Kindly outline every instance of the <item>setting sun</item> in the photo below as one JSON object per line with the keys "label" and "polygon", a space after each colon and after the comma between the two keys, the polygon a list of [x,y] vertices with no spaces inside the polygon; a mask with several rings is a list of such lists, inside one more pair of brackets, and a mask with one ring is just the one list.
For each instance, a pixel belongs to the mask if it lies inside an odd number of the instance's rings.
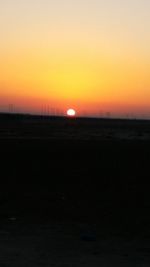
{"label": "setting sun", "polygon": [[76,111],[73,109],[68,109],[67,112],[67,116],[72,117],[74,117],[76,115]]}

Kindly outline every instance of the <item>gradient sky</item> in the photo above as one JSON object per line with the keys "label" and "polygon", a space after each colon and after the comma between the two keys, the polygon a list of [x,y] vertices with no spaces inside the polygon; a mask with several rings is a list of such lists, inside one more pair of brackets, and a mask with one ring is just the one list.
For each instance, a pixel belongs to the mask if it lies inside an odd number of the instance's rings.
{"label": "gradient sky", "polygon": [[30,112],[41,112],[43,107],[50,107],[59,108],[64,111],[70,107],[77,109],[78,114],[110,111],[114,115],[128,114],[133,113],[137,116],[144,115],[150,117],[150,0],[144,0],[29,0],[0,0],[0,110],[6,110],[11,103],[20,110]]}

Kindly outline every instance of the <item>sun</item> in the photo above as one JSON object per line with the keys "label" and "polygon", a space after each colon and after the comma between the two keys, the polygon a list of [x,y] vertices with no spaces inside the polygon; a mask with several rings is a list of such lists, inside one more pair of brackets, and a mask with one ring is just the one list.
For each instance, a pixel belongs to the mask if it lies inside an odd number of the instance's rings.
{"label": "sun", "polygon": [[76,113],[77,112],[73,109],[68,109],[67,112],[67,116],[71,117],[75,117]]}

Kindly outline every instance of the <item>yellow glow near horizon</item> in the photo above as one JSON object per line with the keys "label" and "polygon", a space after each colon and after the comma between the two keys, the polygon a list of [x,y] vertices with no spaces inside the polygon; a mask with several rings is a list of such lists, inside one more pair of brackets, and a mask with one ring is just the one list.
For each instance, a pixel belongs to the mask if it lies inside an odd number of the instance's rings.
{"label": "yellow glow near horizon", "polygon": [[58,0],[54,1],[40,0],[28,0],[24,1],[14,0],[7,0],[0,3],[0,22],[2,26],[0,30],[1,41],[0,46],[0,111],[2,106],[8,106],[10,102],[25,108],[22,110],[33,110],[40,111],[42,105],[48,105],[56,107],[60,107],[65,111],[68,106],[74,106],[80,113],[83,109],[89,113],[99,110],[107,110],[118,113],[135,111],[138,115],[143,109],[146,115],[150,113],[150,40],[149,29],[150,25],[149,14],[150,2],[145,0],[122,0],[118,5],[118,0],[112,1],[86,0]]}

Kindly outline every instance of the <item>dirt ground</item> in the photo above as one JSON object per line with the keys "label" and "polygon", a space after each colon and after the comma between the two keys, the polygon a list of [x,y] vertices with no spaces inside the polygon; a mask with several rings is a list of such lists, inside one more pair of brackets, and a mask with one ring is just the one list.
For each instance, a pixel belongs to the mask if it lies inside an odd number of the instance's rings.
{"label": "dirt ground", "polygon": [[47,221],[36,218],[20,218],[12,217],[1,220],[0,229],[0,267],[17,267],[30,266],[35,267],[42,266],[46,267],[55,266],[65,267],[74,266],[94,266],[92,267],[101,266],[116,266],[120,267],[127,266],[135,267],[142,266],[150,266],[150,251],[149,242],[146,236],[133,237],[126,235],[122,236],[117,234],[118,233],[105,232],[101,229],[99,224],[91,224],[84,222],[54,221]]}
{"label": "dirt ground", "polygon": [[149,168],[150,158],[150,122],[114,120],[95,120],[91,119],[69,120],[58,118],[7,116],[0,118],[0,267],[48,267],[52,266],[61,267],[87,266],[92,267],[98,266],[103,267],[109,266],[122,267],[126,266],[146,267],[150,266],[150,176]]}

